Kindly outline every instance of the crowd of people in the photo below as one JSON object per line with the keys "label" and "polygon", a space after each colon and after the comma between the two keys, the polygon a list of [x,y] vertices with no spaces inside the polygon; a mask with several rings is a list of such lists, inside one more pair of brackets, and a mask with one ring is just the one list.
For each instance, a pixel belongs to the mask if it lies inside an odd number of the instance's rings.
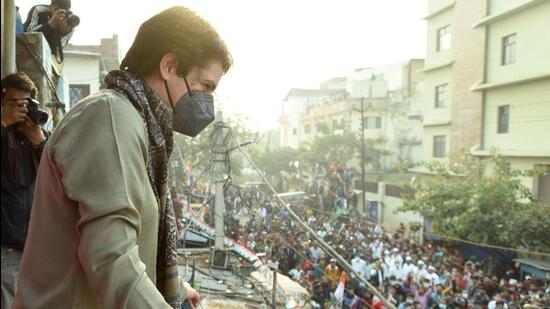
{"label": "crowd of people", "polygon": [[[2,78],[2,170],[2,270],[1,307],[90,308],[113,307],[144,308],[179,308],[184,304],[199,305],[199,293],[178,277],[176,224],[172,210],[181,218],[182,204],[177,201],[173,208],[168,194],[168,161],[174,145],[174,131],[193,138],[214,120],[213,91],[232,64],[232,58],[223,40],[208,22],[189,9],[179,6],[163,10],[143,23],[119,70],[110,71],[104,79],[105,88],[74,106],[61,120],[52,134],[44,131],[38,116],[37,89],[30,77],[20,71]],[[380,226],[369,224],[361,217],[334,216],[339,210],[356,210],[358,196],[353,193],[353,170],[333,164],[328,175],[321,165],[316,168],[317,176],[304,191],[309,194],[311,203],[290,205],[313,231],[352,265],[354,272],[348,272],[344,296],[335,300],[335,291],[346,269],[305,231],[301,231],[286,209],[282,208],[276,198],[257,188],[240,189],[231,185],[227,191],[226,235],[270,260],[278,262],[279,271],[291,277],[309,290],[313,307],[325,308],[335,303],[344,308],[381,308],[385,304],[358,277],[365,278],[398,308],[550,308],[549,282],[540,278],[522,277],[514,267],[501,275],[489,260],[477,261],[452,248],[431,242],[415,243],[407,239],[404,226],[391,234]],[[18,16],[17,31],[42,32],[56,60],[63,62],[62,53],[80,19],[70,11],[71,0],[51,0],[50,5],[38,5],[32,8],[24,25]]]}
{"label": "crowd of people", "polygon": [[[318,236],[331,246],[350,263],[355,271],[365,278],[375,287],[397,308],[545,308],[550,306],[550,281],[528,276],[520,278],[518,269],[511,265],[507,273],[499,274],[494,258],[481,259],[463,256],[458,249],[442,243],[426,241],[421,243],[415,243],[407,238],[406,228],[403,223],[394,231],[388,231],[379,225],[372,224],[358,214],[348,216],[342,215],[335,219],[333,213],[320,210],[311,202],[290,204],[292,210],[298,214]],[[226,192],[226,235],[269,260],[278,262],[279,271],[307,288],[311,296],[311,304],[316,308],[327,308],[335,303],[334,292],[345,269],[316,242],[307,232],[303,231],[290,217],[288,211],[278,205],[276,198],[265,193],[260,188],[248,188],[241,190],[235,186]],[[342,308],[383,308],[384,304],[355,274],[347,271],[344,297],[337,301]]]}

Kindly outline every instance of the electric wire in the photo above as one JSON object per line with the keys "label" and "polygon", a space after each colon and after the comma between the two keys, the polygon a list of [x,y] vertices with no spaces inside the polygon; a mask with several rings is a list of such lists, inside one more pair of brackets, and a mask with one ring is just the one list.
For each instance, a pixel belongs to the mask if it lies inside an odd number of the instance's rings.
{"label": "electric wire", "polygon": [[[303,253],[295,248],[295,247],[291,245],[286,241],[278,234],[272,234],[274,235],[283,243],[301,257],[305,260],[309,262],[313,265],[318,264],[309,258]],[[350,294],[357,296],[361,302],[368,306],[369,308],[373,308],[372,306],[365,302],[353,291],[349,289],[344,286],[345,291],[346,291]],[[326,271],[323,269],[321,270],[324,275],[328,275]]]}
{"label": "electric wire", "polygon": [[337,259],[342,266],[352,273],[361,281],[380,299],[390,308],[395,309],[396,307],[384,297],[376,287],[375,287],[359,273],[353,269],[353,267],[333,248],[329,245],[321,238],[290,208],[286,202],[279,197],[276,191],[267,178],[261,171],[254,162],[242,148],[240,143],[234,135],[233,138],[241,152],[246,159],[263,179],[275,196],[280,202],[280,207],[289,213],[292,218],[304,229],[310,233],[313,238],[322,246],[324,250],[328,252],[333,258]]}
{"label": "electric wire", "polygon": [[49,88],[55,99],[55,106],[53,106],[54,110],[60,109],[63,115],[66,113],[64,104],[62,104],[57,94],[57,91],[52,81],[51,81],[47,72],[43,66],[40,60],[41,57],[35,53],[29,45],[21,38],[17,37],[17,41],[23,45],[26,50],[31,56],[40,70],[41,70],[43,76],[46,80]]}

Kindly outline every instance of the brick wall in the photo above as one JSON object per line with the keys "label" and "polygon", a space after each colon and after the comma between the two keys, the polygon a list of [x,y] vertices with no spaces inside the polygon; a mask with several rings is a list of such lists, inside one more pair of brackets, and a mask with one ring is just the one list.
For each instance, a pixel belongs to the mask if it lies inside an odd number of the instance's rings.
{"label": "brick wall", "polygon": [[112,38],[102,38],[101,41],[101,53],[104,58],[113,59],[118,59],[118,37],[115,33]]}

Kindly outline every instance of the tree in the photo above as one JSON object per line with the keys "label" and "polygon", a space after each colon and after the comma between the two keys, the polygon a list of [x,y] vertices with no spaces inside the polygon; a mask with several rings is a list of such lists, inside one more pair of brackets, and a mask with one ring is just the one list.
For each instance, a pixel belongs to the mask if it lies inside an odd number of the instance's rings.
{"label": "tree", "polygon": [[384,138],[367,138],[365,141],[365,153],[366,161],[367,165],[370,165],[372,170],[379,171],[383,170],[384,165],[383,160],[384,162],[385,157],[389,156],[393,153],[385,148],[387,140]]}
{"label": "tree", "polygon": [[320,164],[327,167],[334,162],[338,162],[344,165],[354,158],[358,155],[358,140],[355,134],[352,133],[347,130],[343,130],[341,134],[336,134],[336,133],[318,136],[313,142],[304,144],[299,150],[299,161],[312,170],[315,166],[315,164]]}
{"label": "tree", "polygon": [[465,155],[462,162],[449,166],[439,162],[424,164],[429,170],[436,173],[435,177],[423,178],[406,187],[403,206],[398,210],[416,212],[428,219],[432,220],[434,232],[440,234],[482,243],[510,247],[518,247],[547,251],[550,247],[550,206],[539,199],[521,182],[521,177],[532,177],[549,171],[538,170],[522,171],[512,170],[509,163],[498,154],[485,161],[478,160],[469,155]]}
{"label": "tree", "polygon": [[298,150],[287,147],[279,148],[269,152],[252,152],[252,158],[259,167],[269,176],[277,176],[281,171],[290,172],[294,172],[291,162],[296,161],[298,154]]}

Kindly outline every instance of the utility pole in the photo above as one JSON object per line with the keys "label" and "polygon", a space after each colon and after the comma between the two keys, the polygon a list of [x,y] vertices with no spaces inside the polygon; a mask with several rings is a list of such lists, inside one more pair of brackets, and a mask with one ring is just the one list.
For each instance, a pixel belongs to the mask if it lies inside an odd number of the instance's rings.
{"label": "utility pole", "polygon": [[273,272],[273,283],[272,306],[273,309],[276,309],[276,300],[277,282],[277,270],[274,269]]}
{"label": "utility pole", "polygon": [[[187,198],[187,205],[188,209],[191,209],[192,195],[192,188],[189,188],[189,191],[187,195],[184,188],[184,186],[181,181],[182,179],[179,173],[176,173],[176,183],[183,194],[186,194]],[[182,164],[181,169],[185,168],[185,163],[179,145],[175,144],[175,148],[177,149],[179,157],[179,162]],[[179,167],[179,163],[178,166],[177,171],[179,172],[180,171]],[[189,178],[192,175],[188,175]]]}
{"label": "utility pole", "polygon": [[[366,163],[365,146],[365,140],[364,135],[365,129],[365,117],[364,113],[365,113],[364,101],[365,97],[363,96],[361,99],[361,105],[360,103],[361,108],[359,110],[355,108],[353,109],[361,113],[361,173],[362,198],[363,211],[367,211],[366,198],[366,194],[365,187],[366,187],[365,180],[366,182],[365,175],[365,167]],[[372,96],[372,82],[373,78],[372,76],[368,86],[369,88],[368,95],[368,99],[371,100]],[[369,109],[371,104],[369,100]]]}
{"label": "utility pole", "polygon": [[223,188],[225,176],[224,168],[226,150],[223,139],[223,130],[224,126],[222,112],[217,112],[215,127],[214,147],[212,147],[214,164],[213,173],[215,181],[215,250],[224,250],[224,214],[225,204],[223,192]]}
{"label": "utility pole", "polygon": [[361,155],[361,179],[362,193],[362,197],[363,211],[365,211],[367,206],[366,206],[365,175],[365,166],[366,162],[365,155],[365,141],[364,134],[365,128],[364,105],[364,97],[362,97],[361,100]]}
{"label": "utility pole", "polygon": [[271,308],[274,309],[276,309],[276,300],[277,282],[278,262],[271,262],[267,264],[268,268],[272,270],[273,278],[272,300],[272,304]]}
{"label": "utility pole", "polygon": [[[362,199],[363,211],[366,211],[366,205],[365,182],[365,165],[366,161],[365,156],[365,141],[364,137],[365,123],[365,119],[364,114],[365,110],[364,105],[364,97],[361,97],[361,105],[360,103],[361,108],[360,109],[354,108],[354,110],[359,111],[361,114],[360,123],[361,121],[361,164],[361,181]],[[370,95],[370,90],[369,93]]]}

